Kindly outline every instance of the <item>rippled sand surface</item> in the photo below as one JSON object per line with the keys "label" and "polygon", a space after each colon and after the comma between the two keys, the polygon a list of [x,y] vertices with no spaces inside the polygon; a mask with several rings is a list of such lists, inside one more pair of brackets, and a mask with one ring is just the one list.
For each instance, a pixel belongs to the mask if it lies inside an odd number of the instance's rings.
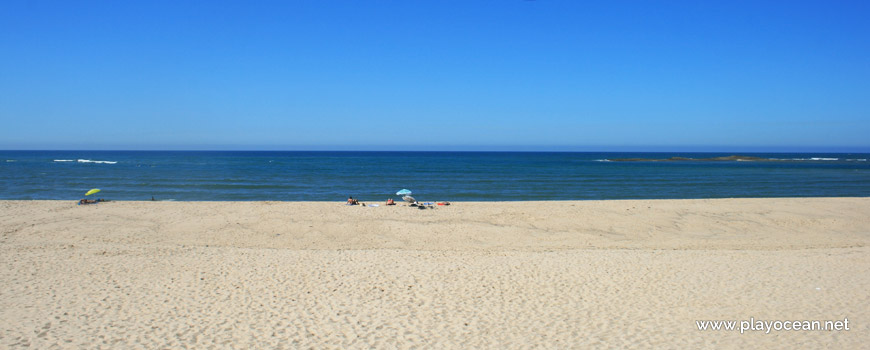
{"label": "rippled sand surface", "polygon": [[[86,206],[57,201],[1,201],[0,209],[0,348],[143,349],[168,348],[226,349],[271,348],[741,348],[860,348],[870,340],[870,247],[870,198],[814,198],[630,201],[468,203],[422,210],[405,207],[362,207],[328,203],[236,202],[112,202]],[[850,320],[850,331],[776,332],[698,331],[695,320],[747,320],[752,317],[757,320]]]}

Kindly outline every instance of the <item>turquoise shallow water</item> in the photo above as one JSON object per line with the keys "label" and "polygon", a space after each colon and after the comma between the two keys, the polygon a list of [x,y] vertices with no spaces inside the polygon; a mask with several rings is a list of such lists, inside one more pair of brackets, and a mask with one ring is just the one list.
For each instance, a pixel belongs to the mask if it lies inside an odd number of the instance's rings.
{"label": "turquoise shallow water", "polygon": [[723,162],[681,161],[677,162],[609,162],[615,158],[667,158],[675,156],[701,158],[731,155],[727,153],[521,153],[499,152],[204,152],[78,151],[0,151],[0,199],[78,199],[90,188],[102,188],[101,198],[120,200],[149,200],[211,201],[234,200],[322,201],[344,201],[349,195],[366,200],[384,200],[403,188],[411,189],[418,200],[488,201],[768,197],[870,196],[870,154],[744,153],[740,155],[784,159],[776,162],[733,161]]}

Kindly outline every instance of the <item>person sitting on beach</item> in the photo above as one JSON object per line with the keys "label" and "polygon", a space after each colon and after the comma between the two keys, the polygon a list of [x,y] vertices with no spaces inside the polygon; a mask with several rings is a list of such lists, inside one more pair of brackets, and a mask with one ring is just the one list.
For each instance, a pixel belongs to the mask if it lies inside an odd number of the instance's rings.
{"label": "person sitting on beach", "polygon": [[347,203],[349,205],[355,205],[359,204],[358,200],[355,199],[354,200],[352,196],[348,198]]}
{"label": "person sitting on beach", "polygon": [[394,199],[390,198],[386,201],[386,205],[395,205]]}

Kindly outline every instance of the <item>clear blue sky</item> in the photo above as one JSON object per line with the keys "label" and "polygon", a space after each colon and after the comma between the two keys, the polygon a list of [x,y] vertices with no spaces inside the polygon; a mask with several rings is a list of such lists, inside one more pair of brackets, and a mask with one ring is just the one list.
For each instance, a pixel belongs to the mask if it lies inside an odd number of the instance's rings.
{"label": "clear blue sky", "polygon": [[4,1],[0,2],[0,149],[307,149],[724,150],[870,151],[870,1],[700,1],[598,2],[545,0],[531,1],[201,1]]}

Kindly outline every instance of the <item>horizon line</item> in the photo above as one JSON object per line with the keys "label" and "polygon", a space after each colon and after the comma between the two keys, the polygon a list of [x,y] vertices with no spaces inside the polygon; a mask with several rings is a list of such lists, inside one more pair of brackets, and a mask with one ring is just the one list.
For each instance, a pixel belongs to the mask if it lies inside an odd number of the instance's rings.
{"label": "horizon line", "polygon": [[16,151],[25,152],[370,152],[377,153],[400,152],[413,152],[434,153],[439,152],[474,153],[478,152],[495,153],[666,153],[670,152],[687,153],[811,153],[870,153],[870,148],[862,149],[832,147],[823,149],[785,149],[778,147],[774,149],[761,150],[757,149],[740,149],[726,150],[720,149],[698,150],[665,149],[655,150],[615,149],[582,150],[560,149],[347,149],[343,148],[329,149],[249,149],[241,148],[235,149],[231,148],[209,149],[132,149],[126,148],[108,149],[0,149],[0,152]]}

